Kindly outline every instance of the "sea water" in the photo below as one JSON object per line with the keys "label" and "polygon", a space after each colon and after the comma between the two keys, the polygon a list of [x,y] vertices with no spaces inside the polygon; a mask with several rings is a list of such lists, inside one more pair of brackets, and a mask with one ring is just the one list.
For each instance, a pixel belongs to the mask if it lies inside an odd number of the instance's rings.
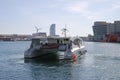
{"label": "sea water", "polygon": [[30,60],[25,60],[24,57],[24,51],[29,48],[31,42],[29,41],[17,41],[13,42],[0,42],[0,80],[120,80],[120,44],[118,43],[109,43],[91,42],[85,42],[87,53],[79,58],[75,61],[48,61]]}

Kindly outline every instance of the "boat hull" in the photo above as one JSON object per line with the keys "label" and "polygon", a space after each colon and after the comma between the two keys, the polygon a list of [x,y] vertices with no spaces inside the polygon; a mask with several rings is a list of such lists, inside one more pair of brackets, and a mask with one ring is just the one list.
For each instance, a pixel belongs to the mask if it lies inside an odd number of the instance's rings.
{"label": "boat hull", "polygon": [[24,56],[24,58],[29,59],[35,58],[38,57],[43,57],[45,55],[51,54],[51,55],[56,53],[57,51],[57,49],[38,49],[40,50],[32,49],[27,49],[29,50],[25,51]]}
{"label": "boat hull", "polygon": [[[70,53],[66,51],[59,51],[56,49],[47,49],[37,50],[33,50],[33,52],[31,48],[31,50],[27,50],[24,54],[25,59],[29,59],[38,58],[36,57],[43,59],[51,59],[64,60],[71,60],[75,58],[73,57],[75,53],[76,57],[76,58],[81,56],[81,55],[85,54],[86,51],[85,48],[80,48]],[[66,54],[67,54],[67,55],[66,56]]]}
{"label": "boat hull", "polygon": [[83,48],[79,48],[71,52],[72,53],[65,51],[59,51],[57,52],[59,60],[69,60],[76,59],[82,55],[86,53],[85,47],[81,47]]}

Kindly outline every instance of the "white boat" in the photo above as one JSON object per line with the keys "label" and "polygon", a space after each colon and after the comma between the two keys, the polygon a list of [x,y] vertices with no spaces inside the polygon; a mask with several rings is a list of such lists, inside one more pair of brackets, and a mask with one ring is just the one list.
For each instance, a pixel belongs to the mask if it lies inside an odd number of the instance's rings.
{"label": "white boat", "polygon": [[78,37],[75,37],[71,38],[63,38],[59,39],[64,41],[64,43],[60,44],[59,45],[57,54],[59,55],[59,59],[76,59],[76,58],[81,56],[82,55],[86,52],[85,47],[85,46],[82,39]]}
{"label": "white boat", "polygon": [[33,58],[40,57],[43,56],[41,57],[46,56],[49,54],[51,54],[51,55],[57,52],[58,50],[58,48],[57,39],[53,38],[43,37],[38,36],[34,38],[33,37],[30,48],[29,49],[25,51],[24,56],[26,58]]}

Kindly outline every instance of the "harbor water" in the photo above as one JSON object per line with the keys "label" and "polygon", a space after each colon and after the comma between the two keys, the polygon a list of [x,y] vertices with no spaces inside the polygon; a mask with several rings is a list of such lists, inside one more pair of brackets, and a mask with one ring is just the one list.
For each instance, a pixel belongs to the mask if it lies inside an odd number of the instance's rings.
{"label": "harbor water", "polygon": [[85,42],[87,53],[79,58],[75,61],[49,61],[31,60],[24,60],[24,52],[30,45],[30,41],[17,41],[13,42],[0,42],[0,80],[120,80],[120,44],[118,43],[108,43],[90,42]]}

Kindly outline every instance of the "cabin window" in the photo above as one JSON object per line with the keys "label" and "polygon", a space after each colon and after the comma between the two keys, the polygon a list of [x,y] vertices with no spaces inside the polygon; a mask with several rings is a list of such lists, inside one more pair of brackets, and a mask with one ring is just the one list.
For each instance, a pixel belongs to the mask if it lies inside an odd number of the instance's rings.
{"label": "cabin window", "polygon": [[66,49],[66,45],[59,45],[58,50],[63,51],[67,50]]}

